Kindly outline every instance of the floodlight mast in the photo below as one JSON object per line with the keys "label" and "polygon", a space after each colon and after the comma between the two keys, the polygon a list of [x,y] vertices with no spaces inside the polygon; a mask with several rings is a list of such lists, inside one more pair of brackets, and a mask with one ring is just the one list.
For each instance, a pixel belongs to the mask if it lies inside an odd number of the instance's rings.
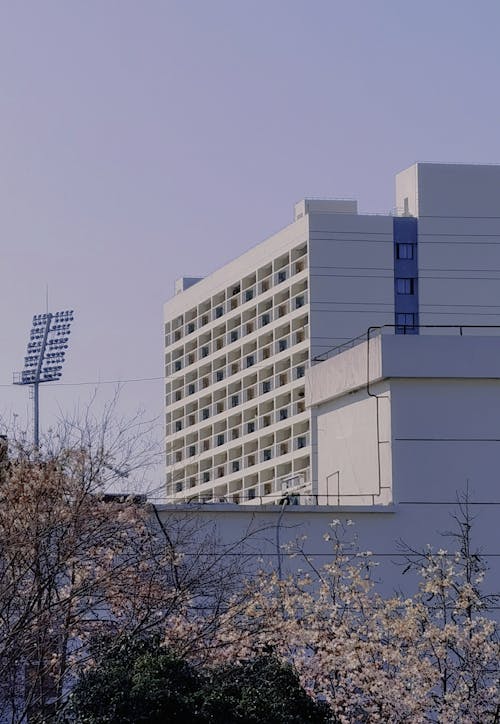
{"label": "floodlight mast", "polygon": [[14,385],[31,385],[34,406],[33,429],[34,447],[38,450],[39,444],[39,384],[46,382],[55,382],[61,379],[65,353],[68,348],[71,323],[73,319],[73,310],[67,310],[59,312],[35,315],[33,319],[24,367],[22,373],[14,373]]}

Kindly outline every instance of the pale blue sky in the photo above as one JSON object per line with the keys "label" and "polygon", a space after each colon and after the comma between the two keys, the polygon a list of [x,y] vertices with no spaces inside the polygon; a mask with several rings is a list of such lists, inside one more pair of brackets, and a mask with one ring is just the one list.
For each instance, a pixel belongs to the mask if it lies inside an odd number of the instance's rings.
{"label": "pale blue sky", "polygon": [[[63,382],[158,376],[162,374],[162,303],[171,295],[174,279],[182,275],[204,275],[291,221],[293,202],[306,195],[359,198],[360,210],[385,212],[393,207],[393,174],[416,161],[500,162],[499,44],[500,4],[497,0],[418,0],[344,0],[163,0],[0,1],[0,199],[2,343],[0,384],[10,383],[12,370],[21,368],[32,313],[43,311],[46,282],[50,288],[51,309],[75,308],[74,333]],[[162,382],[127,385],[123,394],[123,408],[131,411],[142,404],[152,416],[163,413]],[[58,408],[65,409],[88,397],[90,387],[64,387],[42,391],[46,425]],[[27,390],[1,387],[3,415],[24,414],[28,408]]]}

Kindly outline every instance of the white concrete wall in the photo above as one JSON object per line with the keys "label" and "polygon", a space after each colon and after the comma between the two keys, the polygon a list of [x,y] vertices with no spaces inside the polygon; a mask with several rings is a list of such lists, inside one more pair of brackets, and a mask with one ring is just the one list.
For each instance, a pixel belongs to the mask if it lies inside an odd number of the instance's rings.
{"label": "white concrete wall", "polygon": [[378,384],[371,388],[376,397],[369,395],[365,389],[332,400],[322,405],[317,413],[318,467],[317,485],[320,503],[347,505],[386,505],[392,501],[392,476],[391,469],[390,396],[387,384]]}
{"label": "white concrete wall", "polygon": [[396,176],[396,206],[401,214],[405,197],[409,199],[409,212],[418,218],[418,246],[420,325],[500,325],[500,307],[498,300],[500,277],[500,165],[437,164],[417,163]]}
{"label": "white concrete wall", "polygon": [[338,397],[344,397],[354,391],[385,378],[474,379],[500,379],[500,335],[481,337],[476,336],[394,335],[373,330],[368,340],[362,340],[327,360],[314,366],[307,372],[306,403],[308,407],[314,408]]}
{"label": "white concrete wall", "polygon": [[500,203],[499,199],[495,218],[474,219],[454,218],[420,218],[418,224],[419,295],[420,310],[420,324],[471,325],[500,325],[499,291],[500,287]]}
{"label": "white concrete wall", "polygon": [[395,380],[391,382],[394,495],[397,501],[405,503],[414,501],[430,503],[451,504],[456,498],[456,493],[469,487],[474,499],[479,502],[500,504],[500,486],[497,481],[500,468],[500,379],[459,379],[439,380],[421,379]]}
{"label": "white concrete wall", "polygon": [[[379,565],[375,572],[382,591],[389,594],[396,590],[409,594],[414,592],[417,581],[409,575],[402,575],[405,566],[405,557],[400,547],[401,541],[418,550],[423,550],[426,545],[453,550],[453,541],[441,535],[454,528],[452,515],[458,512],[456,502],[438,505],[423,501],[412,504],[397,504],[393,506],[351,509],[347,507],[286,506],[283,511],[281,506],[246,507],[229,505],[179,506],[163,506],[160,514],[166,523],[172,515],[188,516],[190,520],[199,521],[202,531],[214,526],[221,542],[233,544],[252,533],[244,548],[252,553],[255,569],[277,570],[279,549],[284,575],[288,571],[306,567],[302,557],[293,558],[283,547],[305,535],[307,540],[300,542],[316,567],[327,563],[331,556],[331,546],[323,540],[323,535],[331,530],[329,526],[332,520],[353,521],[354,525],[346,528],[349,535],[357,538],[360,550],[370,550]],[[473,545],[481,549],[482,556],[490,568],[485,584],[488,590],[498,590],[500,578],[500,547],[497,533],[500,505],[472,500],[471,509],[476,518],[472,531]]]}
{"label": "white concrete wall", "polygon": [[483,501],[500,501],[500,487],[496,485],[495,471],[500,468],[500,337],[381,336],[358,345],[312,368],[307,374],[306,401],[312,411],[312,431],[317,457],[316,479],[318,494],[338,494],[341,504],[388,504],[392,499],[402,502],[420,501],[453,503],[457,490],[464,490],[468,480]]}
{"label": "white concrete wall", "polygon": [[401,216],[405,211],[406,203],[404,202],[407,198],[408,210],[409,215],[414,216],[418,216],[419,203],[418,184],[418,163],[413,165],[397,174],[395,178],[396,194],[395,198],[396,214]]}
{"label": "white concrete wall", "polygon": [[450,217],[458,219],[485,218],[493,218],[498,215],[500,203],[498,191],[500,187],[500,165],[486,165],[418,163],[418,217],[437,217],[441,218]]}
{"label": "white concrete wall", "polygon": [[[370,379],[377,379],[381,376],[385,378],[403,377],[430,378],[468,378],[472,379],[485,378],[500,378],[500,335],[483,337],[458,336],[457,332],[453,336],[419,335],[383,335],[378,346],[375,339],[370,341]],[[361,362],[366,355],[360,349]],[[377,361],[378,354],[382,358]]]}
{"label": "white concrete wall", "polygon": [[310,217],[310,281],[312,357],[321,355],[333,347],[365,332],[370,325],[394,324],[394,290],[392,217],[369,215],[361,216],[317,214]]}
{"label": "white concrete wall", "polygon": [[294,204],[294,221],[307,214],[319,214],[324,213],[333,214],[344,213],[352,215],[357,215],[357,201],[352,199],[304,199]]}
{"label": "white concrete wall", "polygon": [[306,396],[306,405],[313,408],[335,398],[367,386],[368,382],[382,379],[382,342],[386,343],[388,339],[378,335],[367,341],[362,340],[333,357],[312,367],[307,373]]}

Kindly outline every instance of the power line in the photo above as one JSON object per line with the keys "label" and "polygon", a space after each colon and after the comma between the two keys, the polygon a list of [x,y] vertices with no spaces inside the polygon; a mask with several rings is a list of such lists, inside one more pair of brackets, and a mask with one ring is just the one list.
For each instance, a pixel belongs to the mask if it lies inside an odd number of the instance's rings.
{"label": "power line", "polygon": [[[139,382],[162,381],[166,380],[164,376],[160,376],[156,377],[133,378],[125,379],[103,380],[91,381],[69,382],[46,383],[46,387],[57,386],[57,387],[66,386],[97,386],[109,384],[125,384]],[[0,387],[11,387],[13,383],[9,384],[1,383]]]}

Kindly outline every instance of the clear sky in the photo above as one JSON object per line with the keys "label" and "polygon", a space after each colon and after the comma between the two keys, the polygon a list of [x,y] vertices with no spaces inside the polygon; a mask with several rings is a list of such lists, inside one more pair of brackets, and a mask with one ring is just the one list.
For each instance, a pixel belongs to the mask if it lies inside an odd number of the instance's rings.
{"label": "clear sky", "polygon": [[[10,387],[12,371],[21,369],[32,314],[44,311],[46,284],[50,291],[50,309],[75,309],[74,328],[63,383],[162,376],[162,308],[178,276],[203,276],[291,221],[293,203],[304,196],[357,197],[362,211],[386,212],[393,207],[393,174],[416,161],[500,162],[499,0],[299,0],[0,0],[0,204],[2,344],[0,361],[1,409],[5,421],[17,414],[21,423],[29,411],[28,390]],[[46,428],[54,416],[88,400],[94,386],[60,386],[42,390],[43,424]],[[152,418],[163,413],[163,384],[160,380],[125,385],[121,407],[130,414],[141,405]],[[113,394],[113,385],[100,385],[101,400]]]}

